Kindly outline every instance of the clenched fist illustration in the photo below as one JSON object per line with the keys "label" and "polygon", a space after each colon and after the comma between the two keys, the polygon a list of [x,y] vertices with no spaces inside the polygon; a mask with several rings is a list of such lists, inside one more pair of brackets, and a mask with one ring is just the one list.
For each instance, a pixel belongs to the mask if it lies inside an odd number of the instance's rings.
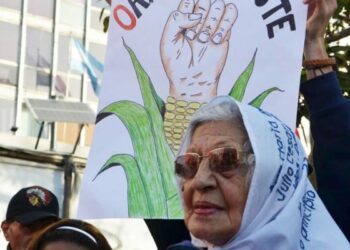
{"label": "clenched fist illustration", "polygon": [[182,0],[177,9],[170,14],[164,29],[161,40],[160,49],[163,66],[170,83],[170,96],[178,100],[183,100],[189,102],[207,102],[217,95],[217,88],[220,76],[224,67],[227,57],[232,26],[235,22],[238,14],[236,6],[233,3],[225,4],[224,0],[215,0],[212,4],[210,0]]}
{"label": "clenched fist illustration", "polygon": [[212,4],[210,0],[181,0],[177,9],[171,13],[166,23],[161,40],[160,49],[163,66],[170,83],[169,96],[167,99],[166,109],[164,117],[164,127],[166,139],[175,155],[178,150],[184,133],[187,128],[192,115],[196,110],[217,95],[217,89],[221,74],[225,65],[228,52],[231,30],[237,18],[238,13],[235,5],[231,3],[225,4],[224,0],[215,0]]}

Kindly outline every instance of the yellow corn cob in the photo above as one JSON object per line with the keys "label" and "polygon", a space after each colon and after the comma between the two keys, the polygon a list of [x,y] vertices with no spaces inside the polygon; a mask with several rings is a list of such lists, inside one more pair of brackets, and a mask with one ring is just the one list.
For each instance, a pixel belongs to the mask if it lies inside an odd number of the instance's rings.
{"label": "yellow corn cob", "polygon": [[165,115],[164,116],[164,129],[166,138],[168,143],[174,154],[177,154],[183,136],[189,124],[189,122],[194,112],[206,103],[190,102],[185,101],[181,100],[177,100],[173,97],[169,96],[167,99]]}

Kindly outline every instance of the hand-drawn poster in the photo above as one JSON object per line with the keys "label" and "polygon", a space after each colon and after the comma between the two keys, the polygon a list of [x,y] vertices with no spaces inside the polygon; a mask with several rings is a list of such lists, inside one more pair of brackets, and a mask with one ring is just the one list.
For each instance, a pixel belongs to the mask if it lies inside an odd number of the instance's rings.
{"label": "hand-drawn poster", "polygon": [[292,127],[295,127],[296,113],[306,16],[306,7],[301,1],[283,0],[257,0],[253,1],[223,0],[116,0],[112,2],[108,44],[103,85],[100,97],[96,128],[81,191],[79,211],[79,217],[88,218],[141,217],[146,218],[182,218],[182,210],[174,175],[173,160],[192,114],[200,107],[218,95],[230,95],[236,99],[267,110],[273,113]]}

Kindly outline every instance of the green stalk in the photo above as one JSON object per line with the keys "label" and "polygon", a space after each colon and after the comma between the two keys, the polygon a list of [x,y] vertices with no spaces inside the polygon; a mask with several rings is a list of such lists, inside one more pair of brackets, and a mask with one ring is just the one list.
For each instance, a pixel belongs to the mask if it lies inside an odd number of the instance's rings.
{"label": "green stalk", "polygon": [[[128,130],[133,144],[135,158],[140,170],[142,180],[145,184],[145,191],[150,197],[151,203],[149,204],[150,214],[152,218],[166,218],[167,216],[166,197],[163,188],[162,178],[160,174],[157,157],[156,147],[153,136],[151,121],[149,116],[145,108],[138,104],[127,100],[121,100],[123,101],[116,102],[109,105],[102,110],[99,115],[98,120],[114,113],[124,124]],[[130,179],[131,182],[142,181],[138,180]],[[144,204],[140,204],[142,207]]]}
{"label": "green stalk", "polygon": [[258,108],[259,106],[260,108],[262,104],[268,95],[275,91],[284,92],[284,91],[276,87],[273,87],[266,90],[259,95],[249,103],[250,105]]}
{"label": "green stalk", "polygon": [[122,166],[126,174],[128,189],[127,187],[128,199],[128,216],[133,218],[146,217],[150,217],[150,209],[149,205],[151,202],[151,197],[145,192],[146,186],[142,178],[140,169],[136,161],[133,156],[122,154],[118,154],[120,155],[115,155],[109,158],[108,160],[101,168],[94,179],[101,174],[107,170],[113,167],[118,166]]}
{"label": "green stalk", "polygon": [[[167,142],[165,137],[161,113],[164,108],[164,102],[157,94],[150,78],[140,63],[132,49],[124,43],[124,45],[128,52],[132,61],[139,84],[143,99],[145,108],[149,114],[151,121],[152,129],[156,146],[157,157],[159,165],[159,169],[163,180],[163,185],[168,203],[168,215],[171,219],[174,215],[172,214],[178,214],[178,210],[181,209],[181,203],[177,193],[173,164],[174,156]],[[170,198],[173,200],[169,203]]]}
{"label": "green stalk", "polygon": [[257,48],[254,53],[253,57],[245,70],[244,70],[236,81],[233,87],[229,93],[229,95],[236,99],[238,101],[242,101],[248,84],[250,78],[253,72],[254,68],[255,60],[257,52]]}

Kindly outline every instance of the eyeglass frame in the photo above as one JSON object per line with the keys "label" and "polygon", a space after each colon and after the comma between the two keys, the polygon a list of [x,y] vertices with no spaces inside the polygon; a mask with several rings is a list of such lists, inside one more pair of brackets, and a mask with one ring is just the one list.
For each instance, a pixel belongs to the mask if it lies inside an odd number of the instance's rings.
{"label": "eyeglass frame", "polygon": [[[210,160],[209,163],[209,168],[212,172],[221,174],[225,172],[231,171],[240,168],[238,167],[244,164],[241,164],[246,162],[241,160],[245,157],[242,156],[247,152],[240,150],[239,150],[235,147],[220,147],[211,150],[206,154],[205,155],[201,155],[197,153],[191,152],[185,153],[176,157],[175,162],[174,160],[175,168],[175,175],[179,177],[179,178],[188,179],[193,179],[197,173],[202,159],[210,157],[210,154],[214,151],[220,150],[223,149],[233,149],[236,155],[235,164],[237,164],[237,166],[231,168],[226,170],[217,170],[213,164],[210,164]],[[178,158],[187,155],[193,155],[197,156],[198,162],[195,169],[196,169],[193,175],[194,176],[188,177],[182,176],[177,173],[177,171],[176,167],[178,163],[177,162]]]}

